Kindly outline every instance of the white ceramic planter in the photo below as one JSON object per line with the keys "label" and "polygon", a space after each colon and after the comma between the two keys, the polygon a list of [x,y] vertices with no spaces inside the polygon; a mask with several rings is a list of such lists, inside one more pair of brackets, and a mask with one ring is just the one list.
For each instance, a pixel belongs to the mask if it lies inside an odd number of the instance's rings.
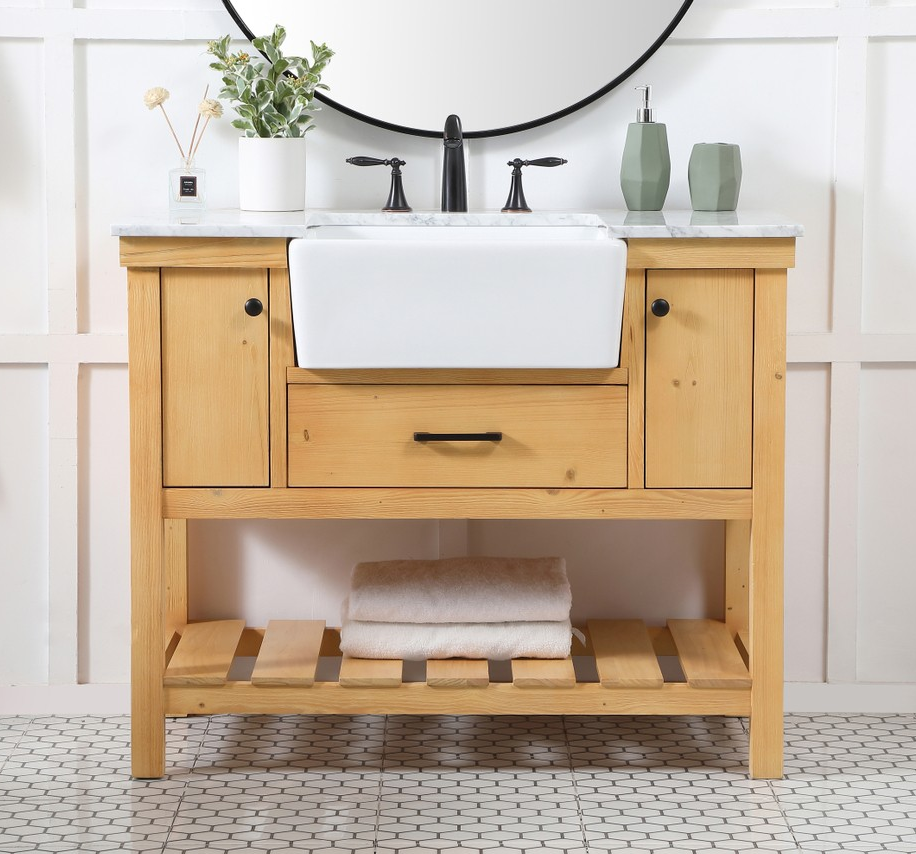
{"label": "white ceramic planter", "polygon": [[306,138],[241,138],[239,140],[239,206],[242,210],[263,211],[292,211],[303,210],[305,206],[306,172]]}

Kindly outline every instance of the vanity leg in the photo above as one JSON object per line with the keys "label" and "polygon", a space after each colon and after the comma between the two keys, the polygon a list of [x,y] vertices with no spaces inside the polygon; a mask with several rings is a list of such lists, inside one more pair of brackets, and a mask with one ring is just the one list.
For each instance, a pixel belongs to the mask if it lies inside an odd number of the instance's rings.
{"label": "vanity leg", "polygon": [[166,519],[164,523],[165,544],[164,548],[165,570],[165,643],[169,644],[175,632],[182,630],[188,621],[188,583],[187,572],[188,558],[187,519]]}
{"label": "vanity leg", "polygon": [[785,306],[786,270],[756,270],[755,286],[753,502],[750,536],[750,600],[749,615],[751,694],[750,731],[750,777],[757,779],[781,778],[783,773],[783,612],[785,396]]}
{"label": "vanity leg", "polygon": [[750,524],[750,520],[725,520],[725,622],[732,636],[740,636],[741,643],[749,646],[748,630],[749,594]]}
{"label": "vanity leg", "polygon": [[158,268],[130,268],[128,272],[129,336],[129,377],[131,437],[130,455],[131,483],[131,737],[132,776],[136,778],[160,778],[165,769],[165,711],[163,681],[164,667],[163,641],[164,621],[164,525],[162,517],[162,479],[160,371],[160,277]]}

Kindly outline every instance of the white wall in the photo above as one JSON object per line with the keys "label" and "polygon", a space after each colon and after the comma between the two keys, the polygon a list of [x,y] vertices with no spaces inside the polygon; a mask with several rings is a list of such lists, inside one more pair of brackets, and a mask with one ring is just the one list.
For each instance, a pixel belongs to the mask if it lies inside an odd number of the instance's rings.
{"label": "white wall", "polygon": [[[916,662],[908,616],[916,591],[908,538],[916,463],[910,444],[916,425],[916,213],[909,203],[916,176],[910,82],[916,74],[916,5],[852,0],[769,3],[758,0],[697,0],[679,30],[632,82],[653,82],[660,119],[668,125],[674,171],[668,208],[689,208],[685,168],[693,142],[727,140],[741,144],[744,167],[741,207],[776,210],[805,224],[796,270],[790,274],[786,574],[787,703],[790,708],[916,710]],[[125,279],[108,226],[117,219],[165,207],[166,173],[178,160],[162,118],[141,105],[144,90],[158,84],[171,90],[170,115],[186,135],[205,84],[218,85],[207,65],[205,41],[232,29],[219,0],[0,0],[0,105],[5,122],[0,160],[0,237],[7,269],[0,279],[0,613],[0,686],[0,711],[123,710],[128,669],[127,395]],[[489,522],[210,522],[191,525],[193,615],[242,616],[255,625],[283,615],[336,619],[349,568],[356,559],[457,553],[551,553],[567,555],[574,591],[574,616],[639,616],[658,623],[668,616],[721,615],[722,527],[719,523]],[[470,206],[496,209],[508,191],[508,158],[560,155],[571,161],[560,170],[534,170],[526,176],[526,197],[540,208],[622,208],[617,176],[622,143],[636,98],[628,85],[581,112],[539,130],[471,143]],[[325,108],[309,141],[309,204],[314,207],[371,208],[388,192],[385,170],[354,170],[343,161],[354,153],[404,157],[406,194],[415,208],[436,208],[441,157],[438,142],[374,129]],[[211,207],[236,205],[235,132],[224,120],[209,129],[197,159],[208,172]]]}

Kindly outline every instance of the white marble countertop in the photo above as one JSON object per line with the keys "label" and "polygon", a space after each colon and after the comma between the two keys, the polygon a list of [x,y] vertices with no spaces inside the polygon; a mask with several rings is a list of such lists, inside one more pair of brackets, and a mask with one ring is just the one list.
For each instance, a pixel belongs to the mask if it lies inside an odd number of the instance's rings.
{"label": "white marble countertop", "polygon": [[154,237],[303,237],[309,228],[324,225],[418,225],[441,226],[496,225],[605,225],[611,237],[628,238],[710,238],[801,237],[805,230],[798,223],[777,214],[755,211],[719,212],[700,212],[679,210],[655,212],[631,212],[620,210],[567,211],[540,211],[524,214],[505,214],[497,212],[442,213],[437,211],[415,211],[408,213],[384,213],[377,211],[316,210],[268,213],[233,210],[208,211],[196,219],[180,220],[163,213],[136,216],[113,224],[110,232],[115,236]]}

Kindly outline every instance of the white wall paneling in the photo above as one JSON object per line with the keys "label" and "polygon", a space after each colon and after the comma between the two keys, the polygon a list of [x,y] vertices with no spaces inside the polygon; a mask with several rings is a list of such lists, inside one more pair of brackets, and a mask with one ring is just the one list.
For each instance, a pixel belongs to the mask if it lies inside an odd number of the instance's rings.
{"label": "white wall paneling", "polygon": [[128,391],[126,366],[119,364],[84,364],[80,370],[78,403],[79,437],[78,447],[79,485],[78,675],[80,683],[123,683],[129,679],[129,645],[123,641],[130,633],[129,606],[129,502],[125,500],[129,487],[129,421],[126,403]]}
{"label": "white wall paneling", "polygon": [[478,555],[506,554],[525,557],[556,555],[565,557],[573,596],[572,619],[579,622],[595,617],[596,611],[611,618],[640,619],[659,626],[668,618],[724,617],[723,577],[724,567],[724,525],[720,522],[682,522],[554,520],[550,521],[511,520],[470,522],[468,553]]}
{"label": "white wall paneling", "polygon": [[859,552],[857,650],[857,676],[862,682],[916,682],[916,655],[914,651],[912,606],[916,599],[916,557],[912,533],[914,516],[913,485],[916,480],[916,457],[911,446],[916,432],[916,364],[872,364],[863,368],[860,378],[861,425],[860,430]]}
{"label": "white wall paneling", "polygon": [[821,364],[795,364],[788,367],[787,379],[786,471],[787,479],[785,522],[785,602],[786,648],[792,651],[786,656],[785,668],[787,681],[824,682],[826,677],[827,598],[828,496],[830,401],[830,372],[828,366]]}
{"label": "white wall paneling", "polygon": [[438,557],[437,522],[426,520],[408,520],[392,522],[377,520],[260,520],[240,523],[220,520],[196,521],[189,525],[189,554],[194,570],[189,585],[189,615],[191,619],[245,618],[249,625],[264,626],[271,619],[324,619],[331,625],[340,625],[340,606],[346,595],[352,568],[357,562],[401,558],[425,559]]}
{"label": "white wall paneling", "polygon": [[0,420],[0,540],[2,551],[3,594],[0,598],[0,640],[5,653],[0,658],[0,684],[45,684],[48,680],[49,637],[48,510],[49,457],[48,416],[48,371],[46,366],[0,365],[0,400],[3,404]]}
{"label": "white wall paneling", "polygon": [[0,77],[5,84],[0,90],[0,112],[7,118],[0,163],[0,235],[20,252],[7,255],[5,273],[0,280],[0,296],[4,309],[0,314],[0,334],[43,333],[47,330],[47,290],[44,265],[45,243],[43,186],[44,138],[42,130],[44,105],[43,88],[43,42],[37,39],[14,40],[3,38],[0,42]]}
{"label": "white wall paneling", "polygon": [[910,191],[916,184],[916,160],[913,156],[913,142],[916,137],[916,116],[913,111],[899,108],[911,95],[910,83],[916,76],[916,39],[875,39],[869,46],[868,106],[866,116],[868,126],[865,180],[865,211],[864,270],[870,286],[864,293],[863,328],[868,333],[916,333],[916,257],[911,250],[911,242],[916,229],[916,215]]}
{"label": "white wall paneling", "polygon": [[[668,207],[687,207],[686,164],[694,141],[738,141],[745,161],[741,206],[776,209],[806,224],[790,278],[786,629],[790,708],[916,709],[916,675],[903,607],[914,595],[906,522],[914,513],[911,437],[916,423],[916,246],[911,199],[916,173],[908,82],[916,72],[916,4],[891,0],[697,0],[681,27],[631,83],[653,82],[660,117],[668,126],[674,164]],[[64,710],[120,708],[126,693],[103,686],[127,679],[127,441],[125,284],[108,227],[112,219],[164,208],[166,175],[177,155],[161,116],[142,107],[143,90],[158,84],[171,90],[170,113],[179,132],[188,133],[205,84],[219,84],[207,66],[206,41],[232,29],[219,0],[0,0],[0,102],[7,120],[0,162],[0,232],[6,265],[0,291],[0,533],[5,546],[0,631],[18,653],[0,664],[0,685],[50,685],[31,694],[0,692],[2,710]],[[191,524],[192,610],[197,616],[241,615],[256,624],[288,612],[336,621],[350,565],[358,559],[462,553],[566,553],[573,582],[577,618],[594,611],[651,618],[720,612],[721,528],[719,524],[452,522],[214,522]],[[470,205],[497,209],[508,193],[507,159],[552,154],[569,158],[562,170],[539,170],[526,178],[526,193],[534,208],[622,207],[617,175],[623,138],[637,101],[629,83],[591,107],[545,128],[470,144]],[[391,134],[325,109],[309,141],[309,201],[313,207],[376,208],[387,193],[387,175],[344,164],[354,153],[405,157],[405,190],[415,208],[437,207],[441,156],[439,141]],[[212,207],[232,207],[237,200],[235,132],[225,120],[211,125],[197,160],[207,171]],[[678,569],[662,603],[654,596],[654,580],[674,566]]]}

